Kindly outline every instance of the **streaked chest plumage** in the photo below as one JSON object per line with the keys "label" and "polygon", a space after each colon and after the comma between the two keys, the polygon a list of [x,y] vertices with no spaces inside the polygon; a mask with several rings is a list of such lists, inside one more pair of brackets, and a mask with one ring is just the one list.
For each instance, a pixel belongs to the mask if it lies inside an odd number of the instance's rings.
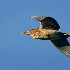
{"label": "streaked chest plumage", "polygon": [[37,30],[33,29],[35,30],[30,30],[30,34],[32,37],[38,39],[36,38],[40,39],[38,38],[42,39],[43,38],[48,39],[49,34],[50,35],[52,35],[57,31],[55,30],[51,30],[47,29],[49,30],[45,29],[35,29]]}

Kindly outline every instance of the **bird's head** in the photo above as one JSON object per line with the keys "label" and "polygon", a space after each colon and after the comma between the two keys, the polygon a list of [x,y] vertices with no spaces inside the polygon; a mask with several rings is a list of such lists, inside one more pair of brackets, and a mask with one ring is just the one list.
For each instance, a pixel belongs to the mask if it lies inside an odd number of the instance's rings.
{"label": "bird's head", "polygon": [[18,34],[24,34],[31,35],[35,33],[36,31],[36,29],[31,29],[33,30],[29,30],[25,32],[21,32]]}

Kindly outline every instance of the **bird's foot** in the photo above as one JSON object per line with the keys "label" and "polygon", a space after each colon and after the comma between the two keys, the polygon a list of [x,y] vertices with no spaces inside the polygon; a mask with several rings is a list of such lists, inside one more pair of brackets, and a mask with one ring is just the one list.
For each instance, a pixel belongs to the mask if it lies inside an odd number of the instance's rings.
{"label": "bird's foot", "polygon": [[70,33],[66,34],[63,35],[65,36],[70,36]]}

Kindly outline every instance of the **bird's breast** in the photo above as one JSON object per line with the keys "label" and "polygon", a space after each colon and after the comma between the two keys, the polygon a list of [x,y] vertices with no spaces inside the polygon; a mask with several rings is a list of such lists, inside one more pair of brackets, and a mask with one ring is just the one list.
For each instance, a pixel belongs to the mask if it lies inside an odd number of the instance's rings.
{"label": "bird's breast", "polygon": [[40,39],[49,39],[48,36],[49,35],[53,34],[55,31],[53,30],[39,29],[35,30],[32,30],[30,34],[33,38]]}

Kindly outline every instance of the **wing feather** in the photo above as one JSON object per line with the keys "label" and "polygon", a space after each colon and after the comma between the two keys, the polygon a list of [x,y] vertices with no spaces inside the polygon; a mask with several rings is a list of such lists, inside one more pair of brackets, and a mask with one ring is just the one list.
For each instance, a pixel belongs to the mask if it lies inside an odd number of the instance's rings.
{"label": "wing feather", "polygon": [[70,45],[66,37],[63,37],[57,40],[51,40],[51,41],[54,45],[55,47],[56,45],[56,49],[57,48],[63,53],[68,56],[70,56]]}
{"label": "wing feather", "polygon": [[47,17],[40,21],[41,23],[41,28],[46,29],[59,30],[60,28],[59,24],[57,22],[54,18],[50,17]]}
{"label": "wing feather", "polygon": [[31,16],[31,18],[35,19],[39,21],[40,21],[40,28],[42,29],[46,29],[59,30],[60,28],[60,27],[58,23],[54,18],[46,16]]}

